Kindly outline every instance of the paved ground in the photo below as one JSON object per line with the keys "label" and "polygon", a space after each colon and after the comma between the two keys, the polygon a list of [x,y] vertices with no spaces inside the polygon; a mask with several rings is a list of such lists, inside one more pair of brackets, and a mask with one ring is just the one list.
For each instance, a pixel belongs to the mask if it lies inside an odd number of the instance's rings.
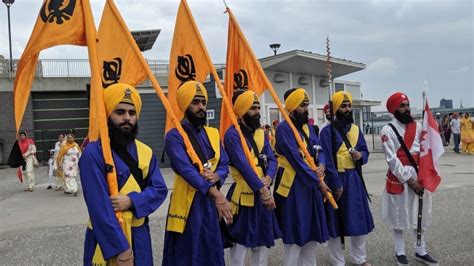
{"label": "paved ground", "polygon": [[[47,189],[46,167],[42,167],[36,170],[37,184],[35,191],[31,193],[23,192],[13,169],[0,169],[0,252],[1,256],[0,265],[81,265],[84,231],[88,217],[82,194],[76,198]],[[455,155],[449,147],[440,164],[443,175],[443,181],[433,200],[434,221],[427,235],[428,249],[434,255],[440,259],[442,265],[474,265],[474,206],[474,156]],[[372,152],[369,164],[363,168],[369,193],[373,194],[371,206],[376,224],[376,230],[368,236],[367,246],[369,260],[375,265],[394,265],[391,230],[380,221],[380,197],[384,184],[384,175],[386,171],[386,165],[380,152]],[[169,202],[165,202],[163,206],[150,217],[150,225],[152,229],[153,249],[156,264],[160,265],[163,245],[165,214]],[[282,244],[279,240],[277,244],[270,252],[270,265],[281,265]],[[318,265],[329,265],[326,247],[320,246],[317,251]],[[172,187],[172,174],[170,169],[163,169],[163,173],[170,188]],[[410,236],[407,240],[407,249],[410,261],[415,261],[410,248],[414,239]],[[226,261],[228,261],[228,251],[226,251]],[[227,190],[228,184],[222,189]]]}

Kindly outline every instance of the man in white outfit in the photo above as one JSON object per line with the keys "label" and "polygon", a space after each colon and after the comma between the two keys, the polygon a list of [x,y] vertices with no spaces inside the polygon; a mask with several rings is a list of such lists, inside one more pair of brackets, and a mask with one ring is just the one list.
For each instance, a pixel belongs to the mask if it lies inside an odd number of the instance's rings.
{"label": "man in white outfit", "polygon": [[[416,239],[416,234],[419,198],[418,194],[423,190],[417,180],[417,173],[414,167],[410,162],[409,156],[405,153],[401,143],[398,138],[396,132],[401,136],[414,162],[418,165],[418,161],[420,149],[420,143],[421,125],[414,121],[410,113],[409,99],[404,93],[396,92],[388,98],[386,106],[388,111],[394,115],[394,117],[390,124],[383,127],[381,134],[382,145],[389,168],[387,173],[386,186],[383,193],[382,208],[382,220],[393,228],[394,235],[395,257],[398,265],[408,265],[408,260],[405,253],[405,244],[403,235],[404,231],[411,231]],[[437,260],[433,258],[426,252],[424,235],[427,229],[431,223],[432,219],[432,194],[428,191],[424,189],[423,200],[421,245],[414,244],[416,259],[423,262],[428,265],[437,265]]]}

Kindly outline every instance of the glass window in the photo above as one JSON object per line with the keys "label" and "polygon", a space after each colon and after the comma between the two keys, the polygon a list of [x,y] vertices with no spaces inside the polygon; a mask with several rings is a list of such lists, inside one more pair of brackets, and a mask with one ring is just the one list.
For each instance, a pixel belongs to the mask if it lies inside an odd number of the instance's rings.
{"label": "glass window", "polygon": [[281,116],[278,108],[269,108],[269,112],[270,116],[269,114],[270,119],[269,124],[272,124],[273,121],[276,120],[280,121],[281,120]]}

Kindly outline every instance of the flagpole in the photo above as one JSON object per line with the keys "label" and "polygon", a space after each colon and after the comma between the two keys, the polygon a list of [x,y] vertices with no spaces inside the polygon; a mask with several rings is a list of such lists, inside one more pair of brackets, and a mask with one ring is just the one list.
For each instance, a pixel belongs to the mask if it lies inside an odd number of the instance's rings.
{"label": "flagpole", "polygon": [[[312,157],[307,150],[300,136],[298,131],[292,122],[288,114],[282,104],[271,83],[268,79],[265,73],[261,67],[257,67],[257,71],[259,71],[260,76],[264,78],[265,85],[283,117],[290,127],[291,128],[296,140],[299,147],[307,161],[311,169],[316,172],[317,168]],[[238,24],[239,23],[234,23],[238,33],[240,36],[246,47],[250,47],[249,43],[244,36]],[[327,194],[327,199],[333,207],[333,208],[337,209],[338,208],[333,196],[329,191]],[[227,8],[227,12],[229,16],[232,21],[236,21],[236,20],[230,8]],[[255,55],[251,49],[247,49],[251,54],[253,59],[258,62]],[[323,181],[324,176],[320,176],[319,179]]]}
{"label": "flagpole", "polygon": [[[424,188],[421,188],[418,194],[418,211],[417,224],[416,233],[417,235],[416,240],[416,244],[417,246],[421,246],[422,223],[423,209],[423,202]],[[428,83],[428,79],[426,78],[422,94],[423,109],[422,114],[422,123],[424,123],[427,98]]]}
{"label": "flagpole", "polygon": [[[335,113],[333,109],[334,104],[331,97],[334,93],[333,79],[331,59],[330,46],[329,36],[327,36],[326,41],[326,48],[327,56],[326,60],[327,70],[328,92],[328,100],[330,112],[330,118],[331,140],[331,146],[333,161],[337,171],[337,158],[336,143],[334,125]],[[337,214],[339,227],[340,241],[342,250],[345,250],[344,223],[344,219],[343,214],[341,209],[337,209]]]}
{"label": "flagpole", "polygon": [[[100,68],[99,67],[96,44],[97,38],[97,34],[89,1],[85,0],[83,3],[84,15],[85,19],[86,35],[91,71],[91,105],[90,103],[91,108],[90,112],[98,112],[97,122],[98,121],[100,139],[106,168],[107,182],[110,194],[112,196],[118,195],[117,173],[115,169],[110,145],[110,141],[108,133],[107,121],[103,96],[103,91],[100,85],[101,83],[98,73]],[[115,214],[118,221],[123,231],[125,228],[125,224],[122,218],[122,211],[116,211]],[[91,28],[95,31],[90,32]]]}

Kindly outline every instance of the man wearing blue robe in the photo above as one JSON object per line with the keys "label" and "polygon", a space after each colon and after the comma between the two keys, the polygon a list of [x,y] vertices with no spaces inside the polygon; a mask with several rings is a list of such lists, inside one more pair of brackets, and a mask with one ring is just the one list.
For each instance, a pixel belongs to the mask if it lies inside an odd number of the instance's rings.
{"label": "man wearing blue robe", "polygon": [[172,168],[176,175],[168,213],[164,244],[163,265],[224,265],[224,253],[219,222],[220,217],[224,217],[227,222],[232,223],[232,215],[229,203],[224,196],[218,189],[224,182],[229,170],[228,166],[229,160],[220,142],[218,129],[204,126],[207,118],[206,109],[208,97],[206,89],[201,83],[194,81],[188,81],[179,87],[176,98],[180,109],[185,115],[182,125],[187,134],[194,149],[204,166],[204,170],[201,174],[198,169],[192,162],[187,153],[183,138],[175,128],[170,130],[165,136],[165,149],[170,160]]}
{"label": "man wearing blue robe", "polygon": [[[119,83],[110,86],[104,90],[104,99],[108,120],[110,142],[117,179],[119,195],[110,197],[106,176],[106,169],[100,140],[88,144],[79,162],[80,174],[84,197],[89,213],[90,221],[85,237],[83,265],[106,265],[113,263],[120,265],[153,265],[151,240],[147,217],[156,210],[163,202],[167,195],[167,188],[158,166],[158,161],[148,146],[135,139],[137,132],[137,120],[140,114],[141,106],[141,100],[137,90],[130,85]],[[124,224],[123,230],[115,215],[115,211],[121,211]]]}
{"label": "man wearing blue robe", "polygon": [[[240,137],[235,127],[231,126],[226,132],[224,139],[225,147],[230,159],[231,167],[231,172],[234,182],[229,190],[227,198],[231,203],[234,216],[233,223],[228,226],[228,232],[233,245],[230,250],[231,260],[231,265],[235,266],[244,265],[246,253],[249,249],[251,253],[250,259],[251,265],[268,265],[268,249],[274,245],[274,240],[281,237],[281,232],[278,225],[274,211],[275,205],[274,199],[269,189],[277,169],[277,162],[272,150],[268,138],[260,124],[260,104],[256,92],[239,90],[234,92],[233,99],[234,112],[239,119],[239,125],[251,154],[252,159],[250,163],[244,153]],[[255,169],[249,164],[255,164]]]}
{"label": "man wearing blue robe", "polygon": [[288,90],[284,96],[286,108],[294,125],[299,132],[299,136],[312,156],[316,157],[319,164],[317,172],[312,170],[300,150],[292,130],[286,120],[279,124],[276,131],[276,151],[278,155],[279,168],[277,174],[275,188],[276,214],[283,236],[284,249],[283,260],[283,265],[316,265],[316,244],[328,241],[328,231],[322,196],[328,193],[328,186],[318,178],[324,174],[324,167],[326,160],[324,151],[316,148],[321,144],[312,127],[308,127],[308,115],[309,97],[303,88]]}
{"label": "man wearing blue robe", "polygon": [[[342,230],[343,237],[349,235],[351,246],[350,251],[353,265],[370,265],[366,260],[366,252],[365,241],[367,234],[374,229],[374,224],[368,201],[368,195],[363,180],[357,171],[362,171],[360,166],[367,163],[369,154],[365,140],[362,132],[353,122],[352,111],[351,107],[352,101],[352,96],[347,92],[342,91],[334,94],[332,98],[333,106],[333,111],[336,115],[335,120],[332,125],[326,126],[322,131],[320,136],[323,150],[327,152],[326,179],[330,188],[335,194],[339,209],[335,211],[331,206],[327,206],[328,211],[327,214],[330,239],[328,245],[330,257],[334,265],[343,265],[345,264],[342,246],[339,238]],[[348,145],[344,142],[342,134],[346,134]],[[337,160],[337,168],[334,160],[335,156]]]}

